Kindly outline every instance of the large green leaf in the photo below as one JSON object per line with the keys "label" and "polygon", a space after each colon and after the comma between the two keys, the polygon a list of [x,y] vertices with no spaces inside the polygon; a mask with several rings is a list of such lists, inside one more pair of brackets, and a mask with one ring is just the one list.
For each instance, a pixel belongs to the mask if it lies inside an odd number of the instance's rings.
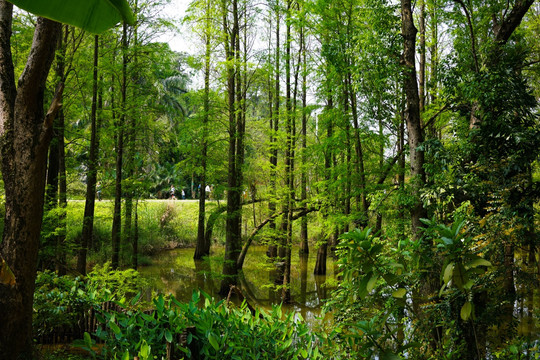
{"label": "large green leaf", "polygon": [[39,16],[81,28],[92,33],[98,34],[114,26],[123,20],[130,24],[134,22],[133,14],[126,0],[89,0],[77,1],[55,0],[8,0],[18,7]]}

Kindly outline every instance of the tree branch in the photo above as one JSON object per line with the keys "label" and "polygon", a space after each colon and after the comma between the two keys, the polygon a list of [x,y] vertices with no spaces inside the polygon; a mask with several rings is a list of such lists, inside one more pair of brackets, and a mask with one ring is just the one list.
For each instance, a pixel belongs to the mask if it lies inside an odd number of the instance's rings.
{"label": "tree branch", "polygon": [[[516,28],[520,25],[523,18],[527,12],[534,2],[534,0],[518,0],[507,17],[503,18],[502,24],[497,28],[495,30],[495,41],[499,46],[505,44],[508,40]],[[459,1],[461,0],[454,0]]]}
{"label": "tree branch", "polygon": [[476,52],[476,43],[474,31],[470,14],[467,8],[463,2],[462,0],[454,0],[454,2],[458,3],[461,7],[465,13],[467,20],[469,28],[471,39],[471,43],[473,59],[474,59],[475,67],[476,72],[479,72],[479,65]]}

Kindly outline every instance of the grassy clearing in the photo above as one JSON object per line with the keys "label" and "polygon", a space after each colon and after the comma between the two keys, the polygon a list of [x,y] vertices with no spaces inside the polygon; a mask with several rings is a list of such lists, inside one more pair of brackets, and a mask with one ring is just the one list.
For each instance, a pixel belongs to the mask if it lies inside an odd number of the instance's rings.
{"label": "grassy clearing", "polygon": [[[196,243],[199,200],[152,200],[140,200],[137,205],[138,219],[140,265],[144,265],[150,262],[150,256],[161,250],[182,247],[194,247]],[[93,239],[89,247],[88,261],[90,265],[110,260],[112,253],[110,241],[111,236],[114,202],[110,200],[96,201]],[[74,253],[81,239],[84,207],[84,200],[69,200],[67,211],[67,243],[71,245],[71,249]],[[243,213],[243,236],[248,236],[256,225],[265,220],[267,213],[267,203],[258,203],[244,206]],[[225,221],[226,215],[224,212],[214,226],[212,244],[224,245],[225,240]],[[309,214],[310,224],[310,236],[315,238],[320,234],[321,228],[317,214]],[[132,245],[125,242],[121,244],[121,263],[129,264]],[[206,208],[207,217],[218,208],[218,202],[208,200]],[[296,221],[294,226],[295,244],[298,240],[300,221]],[[258,239],[267,237],[267,233],[262,230]],[[219,206],[225,206],[225,202],[221,201]]]}

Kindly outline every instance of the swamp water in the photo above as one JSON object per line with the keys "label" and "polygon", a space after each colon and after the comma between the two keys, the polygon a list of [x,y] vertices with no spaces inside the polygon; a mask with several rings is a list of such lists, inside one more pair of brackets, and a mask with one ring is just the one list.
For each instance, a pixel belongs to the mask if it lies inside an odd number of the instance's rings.
{"label": "swamp water", "polygon": [[[194,248],[186,248],[164,251],[152,257],[152,265],[140,267],[139,272],[149,283],[148,291],[169,294],[173,294],[180,302],[188,302],[191,298],[193,291],[199,289],[209,294],[217,300],[221,299],[218,293],[220,284],[224,247],[214,247],[209,258],[202,261],[193,261]],[[293,311],[303,317],[308,323],[313,324],[317,323],[323,301],[329,296],[336,283],[333,258],[327,257],[327,276],[317,276],[313,275],[316,257],[314,250],[307,259],[299,258],[297,246],[292,251],[291,280],[291,304],[283,305],[283,311]],[[272,264],[266,262],[266,246],[251,246],[245,260],[242,273],[239,278],[238,286],[252,306],[269,310],[273,305],[280,303],[280,298],[273,284],[275,275]]]}

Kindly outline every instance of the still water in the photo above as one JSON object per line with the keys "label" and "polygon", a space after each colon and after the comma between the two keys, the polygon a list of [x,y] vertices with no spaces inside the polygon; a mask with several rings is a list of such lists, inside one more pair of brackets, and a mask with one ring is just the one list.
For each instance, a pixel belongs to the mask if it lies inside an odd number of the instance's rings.
{"label": "still water", "polygon": [[[162,252],[152,258],[152,265],[139,268],[140,274],[150,282],[149,290],[161,293],[171,293],[180,301],[186,302],[190,300],[193,290],[199,289],[219,299],[220,274],[222,269],[223,254],[224,248],[215,248],[208,259],[201,261],[193,261],[194,248],[185,248]],[[328,256],[326,276],[313,276],[316,254],[314,250],[307,258],[299,257],[297,248],[293,248],[292,253],[291,280],[291,304],[283,306],[284,310],[290,310],[300,314],[309,323],[316,323],[321,313],[321,305],[336,285],[334,262],[332,258]],[[272,265],[267,262],[266,254],[267,246],[251,246],[246,257],[242,273],[239,280],[239,286],[251,305],[261,308],[270,309],[272,304],[280,304],[280,298],[273,285],[275,274]]]}

